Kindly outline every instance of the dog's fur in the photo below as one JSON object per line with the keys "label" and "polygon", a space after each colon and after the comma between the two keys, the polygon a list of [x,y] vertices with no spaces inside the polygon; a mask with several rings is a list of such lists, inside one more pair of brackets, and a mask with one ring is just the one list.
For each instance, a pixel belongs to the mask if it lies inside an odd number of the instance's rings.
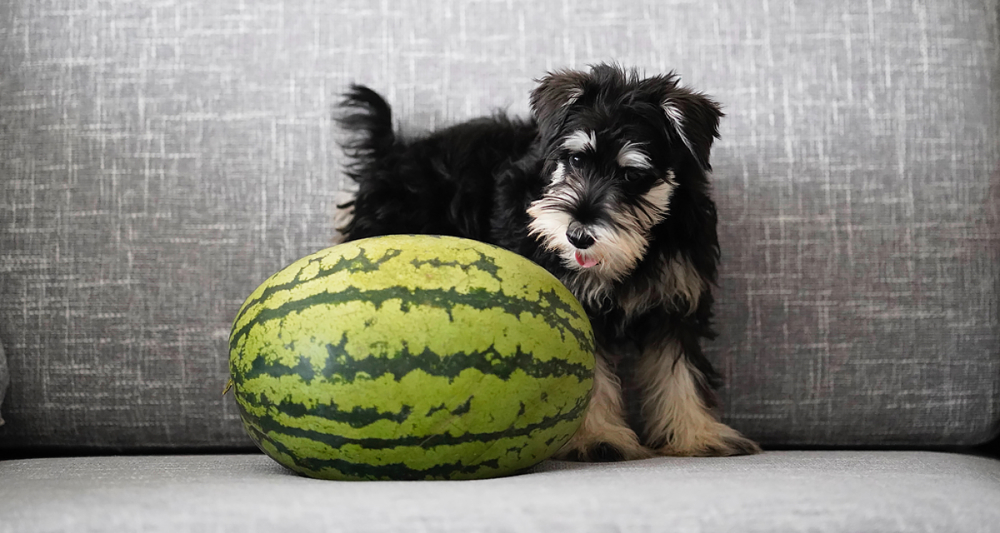
{"label": "dog's fur", "polygon": [[345,96],[340,124],[352,134],[344,147],[350,159],[346,173],[359,185],[352,200],[340,206],[348,216],[340,232],[349,240],[387,234],[414,233],[453,235],[496,244],[534,260],[563,281],[584,305],[593,324],[598,347],[595,383],[584,424],[558,456],[578,460],[634,459],[656,455],[733,455],[759,452],[756,444],[722,423],[712,414],[720,378],[702,352],[699,340],[714,337],[710,322],[719,251],[715,207],[708,190],[709,155],[722,113],[710,98],[679,86],[675,75],[643,78],[618,66],[601,64],[586,72],[565,70],[545,75],[531,94],[532,119],[525,121],[498,115],[466,122],[411,140],[394,133],[390,107],[376,92],[357,85]]}

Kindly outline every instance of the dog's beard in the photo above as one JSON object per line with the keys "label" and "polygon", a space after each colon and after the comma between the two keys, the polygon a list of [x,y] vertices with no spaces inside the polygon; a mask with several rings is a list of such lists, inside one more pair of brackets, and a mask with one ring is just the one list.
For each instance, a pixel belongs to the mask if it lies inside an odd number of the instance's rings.
{"label": "dog's beard", "polygon": [[669,171],[639,198],[617,198],[622,194],[613,192],[600,199],[601,210],[606,214],[598,222],[587,225],[595,243],[585,249],[579,249],[570,242],[567,232],[584,194],[584,184],[577,178],[566,174],[564,165],[560,162],[552,175],[551,183],[544,191],[542,197],[531,203],[527,211],[531,219],[529,226],[530,234],[540,240],[544,248],[558,255],[566,268],[584,275],[582,293],[600,293],[599,288],[625,277],[632,271],[648,250],[650,230],[667,216],[671,196],[676,186],[673,173]]}

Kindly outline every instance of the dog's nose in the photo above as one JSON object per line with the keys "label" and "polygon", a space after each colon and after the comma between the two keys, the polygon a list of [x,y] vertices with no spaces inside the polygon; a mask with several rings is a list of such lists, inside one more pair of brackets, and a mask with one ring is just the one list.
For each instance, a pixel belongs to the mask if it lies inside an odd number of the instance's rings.
{"label": "dog's nose", "polygon": [[589,233],[583,225],[577,222],[572,222],[568,228],[566,234],[569,241],[572,245],[579,249],[587,249],[595,243],[595,239]]}

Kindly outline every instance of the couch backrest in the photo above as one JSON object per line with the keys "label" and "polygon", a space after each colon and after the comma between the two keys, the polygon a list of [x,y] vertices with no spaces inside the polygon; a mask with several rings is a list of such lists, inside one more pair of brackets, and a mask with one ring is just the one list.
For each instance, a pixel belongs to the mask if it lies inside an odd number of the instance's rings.
{"label": "couch backrest", "polygon": [[103,2],[7,0],[0,8],[0,308],[0,341],[5,346],[12,383],[3,407],[0,450],[35,446],[152,447],[235,447],[248,445],[231,398],[224,398],[229,324],[247,293],[279,267],[331,243],[333,205],[342,181],[330,109],[350,81],[365,82],[387,94],[404,129],[420,130],[505,108],[524,114],[533,79],[552,69],[613,59],[655,73],[676,69],[686,84],[711,94],[726,106],[721,139],[713,154],[724,258],[716,311],[720,337],[707,348],[727,381],[721,397],[726,421],[768,445],[969,444],[987,439],[1000,425],[1000,55],[997,2],[772,1],[764,0],[417,2],[222,0]]}

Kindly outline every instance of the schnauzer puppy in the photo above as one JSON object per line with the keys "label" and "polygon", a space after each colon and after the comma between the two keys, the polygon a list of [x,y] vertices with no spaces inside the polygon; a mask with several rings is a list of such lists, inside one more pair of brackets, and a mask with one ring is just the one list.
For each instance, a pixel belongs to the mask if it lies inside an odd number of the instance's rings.
{"label": "schnauzer puppy", "polygon": [[614,65],[600,64],[586,72],[566,70],[550,73],[540,80],[530,96],[531,120],[520,120],[501,115],[464,122],[411,140],[394,133],[390,106],[369,88],[354,85],[345,97],[340,124],[352,135],[343,146],[349,158],[346,174],[358,184],[352,200],[340,206],[348,219],[339,232],[348,240],[390,234],[413,233],[453,235],[495,244],[534,260],[559,278],[583,304],[593,324],[598,352],[594,389],[582,427],[556,457],[581,460],[636,459],[655,455],[712,456],[759,453],[758,445],[719,421],[713,412],[720,377],[701,351],[701,338],[711,338],[712,293],[719,257],[716,208],[708,192],[709,155],[723,113],[712,99],[682,87],[673,74],[645,78]]}

